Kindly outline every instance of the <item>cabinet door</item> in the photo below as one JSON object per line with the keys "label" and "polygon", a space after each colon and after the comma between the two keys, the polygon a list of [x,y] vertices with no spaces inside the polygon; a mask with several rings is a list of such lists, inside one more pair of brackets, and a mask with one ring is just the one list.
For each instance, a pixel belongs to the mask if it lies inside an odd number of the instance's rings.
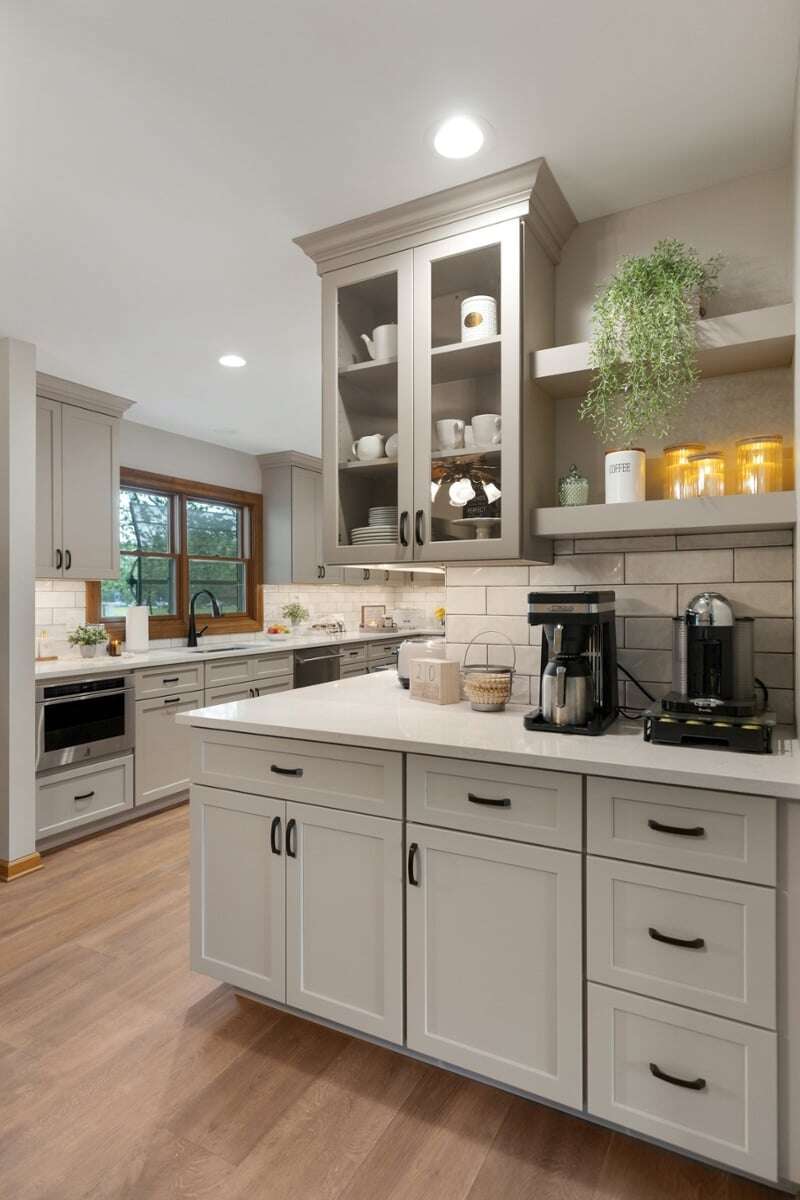
{"label": "cabinet door", "polygon": [[[414,558],[427,560],[508,558],[520,554],[520,455],[521,433],[520,388],[520,222],[511,220],[414,249]],[[462,312],[462,303],[471,297],[476,301]]]}
{"label": "cabinet door", "polygon": [[317,518],[315,527],[316,547],[316,556],[319,566],[319,579],[327,583],[344,583],[345,571],[343,567],[330,564],[325,560],[324,525],[323,515],[324,511],[324,482],[322,473],[317,473],[314,480],[315,500]]}
{"label": "cabinet door", "polygon": [[407,933],[408,1047],[542,1097],[575,1107],[582,1104],[581,858],[579,854],[408,824]]}
{"label": "cabinet door", "polygon": [[139,805],[188,790],[191,782],[191,727],[175,724],[175,714],[203,706],[203,692],[197,691],[170,695],[137,701],[135,735],[135,804]]}
{"label": "cabinet door", "polygon": [[283,851],[284,802],[195,785],[191,800],[192,852],[191,856],[192,968],[229,983],[281,1002],[285,1000],[285,877]]}
{"label": "cabinet door", "polygon": [[61,449],[61,405],[56,402],[39,398],[37,402],[36,461],[36,578],[55,578],[63,575]]}
{"label": "cabinet door", "polygon": [[[412,251],[408,250],[327,274],[323,280],[323,386],[324,562],[336,565],[409,560],[413,555],[411,527],[412,471]],[[390,444],[391,458],[385,453],[388,440],[396,434],[395,444]]]}
{"label": "cabinet door", "polygon": [[400,1045],[403,1037],[402,824],[397,821],[289,802],[286,806],[287,936],[287,1003]]}
{"label": "cabinet door", "polygon": [[292,553],[292,582],[300,584],[320,581],[323,561],[322,548],[322,529],[321,473],[300,467],[291,467]]}
{"label": "cabinet door", "polygon": [[254,685],[236,684],[206,688],[204,696],[204,706],[208,707],[253,698],[255,694]]}
{"label": "cabinet door", "polygon": [[62,431],[61,445],[64,571],[65,578],[98,580],[117,577],[119,573],[119,494],[118,419],[64,404],[61,417]]}

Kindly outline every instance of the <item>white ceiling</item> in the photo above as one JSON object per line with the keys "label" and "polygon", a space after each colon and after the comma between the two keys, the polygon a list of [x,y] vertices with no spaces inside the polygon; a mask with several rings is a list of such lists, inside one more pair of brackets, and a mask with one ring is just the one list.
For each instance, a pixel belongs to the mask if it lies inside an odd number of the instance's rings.
{"label": "white ceiling", "polygon": [[[8,0],[10,62],[2,73],[6,179],[0,181],[3,222],[0,267],[0,332],[37,343],[40,369],[132,398],[133,419],[252,452],[289,448],[319,452],[319,287],[313,266],[291,242],[291,237],[544,154],[580,220],[785,163],[789,158],[800,5],[790,0],[354,0]],[[462,109],[482,115],[496,130],[490,149],[461,164],[436,158],[425,145],[425,133],[436,119]],[[247,356],[248,368],[231,372],[215,362],[227,350]]]}

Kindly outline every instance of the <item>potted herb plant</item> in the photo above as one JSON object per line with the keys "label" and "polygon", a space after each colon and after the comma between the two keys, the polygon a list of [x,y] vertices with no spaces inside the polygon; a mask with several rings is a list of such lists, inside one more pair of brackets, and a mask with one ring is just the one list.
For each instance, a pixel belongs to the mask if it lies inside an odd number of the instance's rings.
{"label": "potted herb plant", "polygon": [[606,500],[644,499],[645,452],[633,444],[643,433],[665,438],[675,417],[695,389],[699,375],[696,358],[696,321],[702,313],[702,300],[716,292],[723,259],[717,255],[703,262],[695,250],[675,239],[660,240],[649,255],[624,258],[593,304],[590,361],[593,372],[591,387],[581,403],[579,416],[592,422],[600,438],[615,448],[606,453]]}
{"label": "potted herb plant", "polygon": [[289,621],[293,629],[308,619],[309,614],[307,609],[303,605],[297,601],[291,601],[284,606],[282,610],[282,616]]}
{"label": "potted herb plant", "polygon": [[96,656],[98,647],[107,641],[107,634],[105,628],[98,626],[80,625],[68,635],[68,640],[71,645],[79,647],[81,656],[87,658]]}

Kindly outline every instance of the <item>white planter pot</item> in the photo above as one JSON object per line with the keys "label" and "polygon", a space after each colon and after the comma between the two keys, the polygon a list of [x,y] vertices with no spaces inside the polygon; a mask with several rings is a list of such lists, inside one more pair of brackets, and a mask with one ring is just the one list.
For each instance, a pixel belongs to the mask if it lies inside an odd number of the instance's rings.
{"label": "white planter pot", "polygon": [[622,503],[646,500],[646,455],[644,450],[636,448],[632,449],[608,451],[605,456],[605,503]]}
{"label": "white planter pot", "polygon": [[80,645],[79,648],[81,657],[88,658],[92,658],[96,656],[98,648],[97,643],[92,645]]}

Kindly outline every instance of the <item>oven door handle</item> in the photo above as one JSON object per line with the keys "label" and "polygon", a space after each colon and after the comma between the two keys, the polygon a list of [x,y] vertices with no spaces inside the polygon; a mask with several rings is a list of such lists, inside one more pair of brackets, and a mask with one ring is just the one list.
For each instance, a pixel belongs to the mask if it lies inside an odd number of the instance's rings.
{"label": "oven door handle", "polygon": [[99,699],[103,699],[117,695],[125,695],[133,690],[125,687],[124,689],[115,689],[90,693],[84,693],[58,697],[46,698],[36,702],[43,706],[50,706],[65,703],[73,703],[80,700]]}

